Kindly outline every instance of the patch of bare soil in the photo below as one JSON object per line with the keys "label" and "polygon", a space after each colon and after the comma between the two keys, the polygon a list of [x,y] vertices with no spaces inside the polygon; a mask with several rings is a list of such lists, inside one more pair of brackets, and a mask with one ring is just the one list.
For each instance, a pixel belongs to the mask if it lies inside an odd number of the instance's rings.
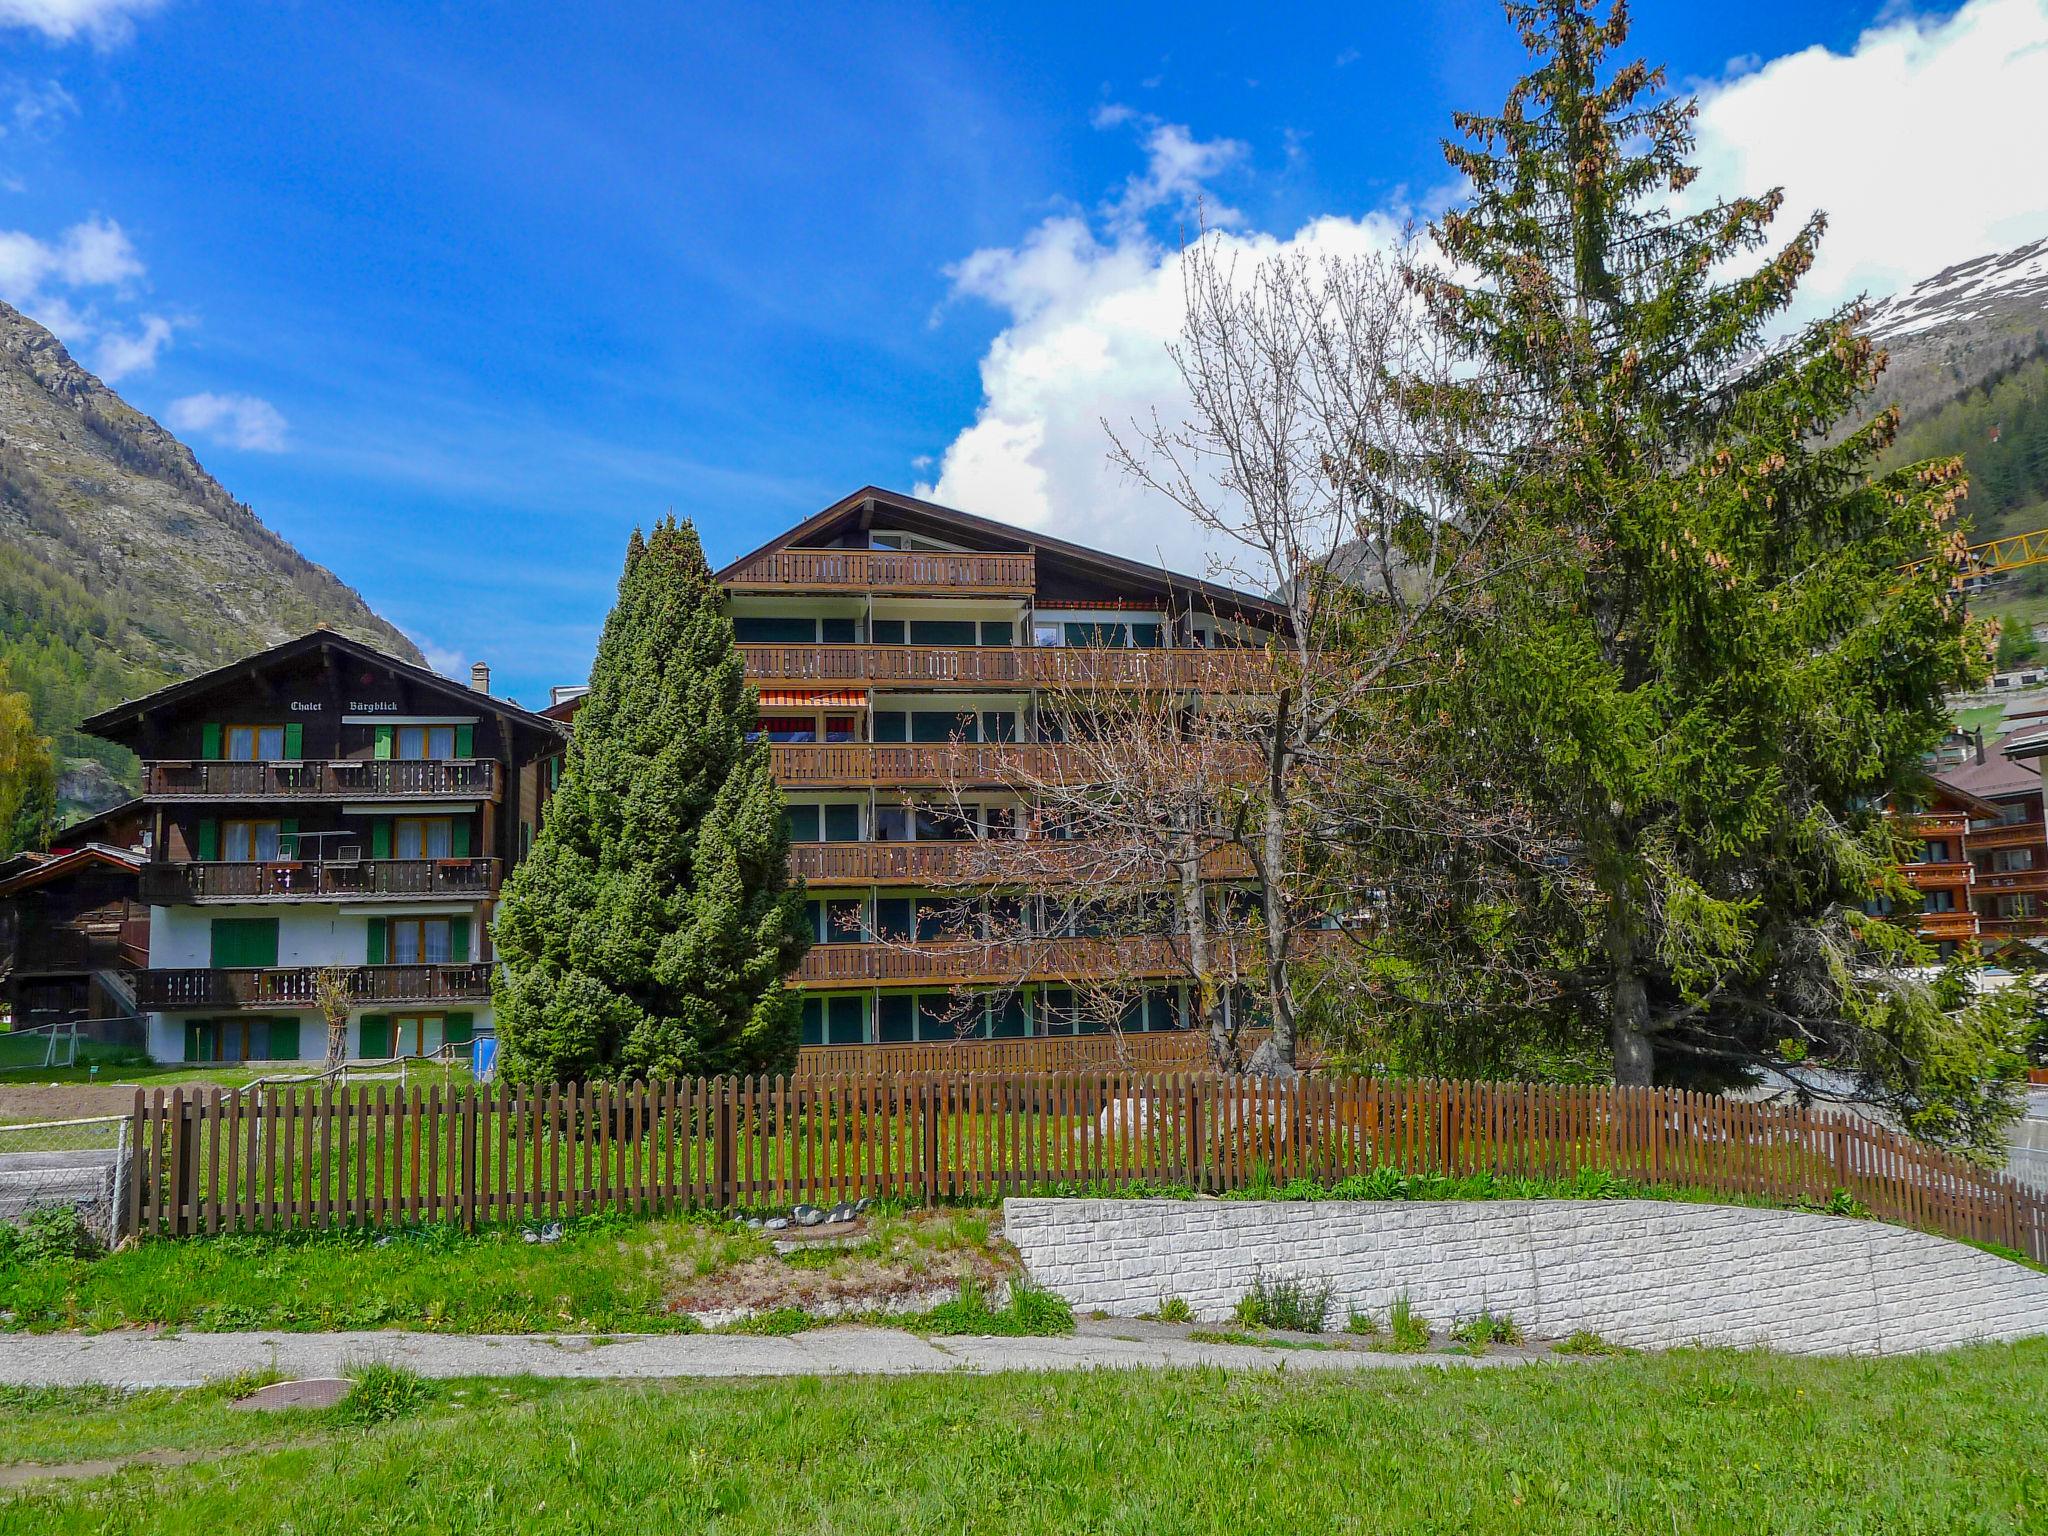
{"label": "patch of bare soil", "polygon": [[[109,1476],[134,1467],[175,1467],[218,1458],[224,1454],[220,1447],[145,1450],[120,1457],[57,1463],[20,1463],[0,1465],[0,1488],[18,1487],[41,1481],[64,1481]],[[271,1448],[264,1446],[237,1446],[232,1454]]]}
{"label": "patch of bare soil", "polygon": [[135,1087],[109,1084],[63,1083],[34,1083],[15,1081],[0,1086],[0,1121],[37,1121],[123,1115],[133,1110]]}
{"label": "patch of bare soil", "polygon": [[875,1217],[839,1225],[791,1253],[750,1258],[683,1281],[668,1296],[670,1310],[691,1313],[754,1313],[786,1308],[833,1312],[856,1311],[950,1291],[970,1275],[991,1292],[1023,1269],[1017,1252],[1001,1238],[998,1212],[944,1210]]}

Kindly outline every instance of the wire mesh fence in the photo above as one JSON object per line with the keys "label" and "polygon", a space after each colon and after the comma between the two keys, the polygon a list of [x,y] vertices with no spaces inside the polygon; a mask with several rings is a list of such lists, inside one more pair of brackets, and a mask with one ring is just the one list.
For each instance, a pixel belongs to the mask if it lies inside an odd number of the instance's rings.
{"label": "wire mesh fence", "polygon": [[119,1116],[53,1121],[0,1124],[0,1221],[16,1222],[41,1210],[67,1207],[75,1211],[82,1226],[103,1246],[112,1247],[124,1233],[125,1191],[132,1169],[131,1117]]}

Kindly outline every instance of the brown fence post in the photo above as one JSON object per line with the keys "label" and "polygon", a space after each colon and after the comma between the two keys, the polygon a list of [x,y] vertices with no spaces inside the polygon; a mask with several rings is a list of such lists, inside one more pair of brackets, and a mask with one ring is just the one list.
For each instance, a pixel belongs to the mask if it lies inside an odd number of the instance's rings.
{"label": "brown fence post", "polygon": [[736,1171],[734,1165],[734,1124],[735,1104],[732,1080],[720,1077],[716,1082],[714,1134],[714,1154],[716,1166],[714,1188],[716,1208],[721,1211],[732,1209],[737,1194]]}
{"label": "brown fence post", "polygon": [[933,1078],[927,1075],[921,1079],[920,1089],[921,1103],[923,1201],[928,1204],[936,1202],[940,1186],[937,1085]]}
{"label": "brown fence post", "polygon": [[138,1088],[135,1093],[128,1149],[127,1187],[123,1194],[127,1210],[126,1235],[141,1237],[145,1179],[154,1182],[156,1175],[150,1159],[146,1155],[146,1105],[144,1089]]}
{"label": "brown fence post", "polygon": [[1202,1078],[1197,1075],[1186,1080],[1185,1136],[1186,1178],[1189,1185],[1199,1193],[1204,1187],[1204,1171],[1201,1154],[1203,1131],[1201,1098]]}
{"label": "brown fence post", "polygon": [[460,1164],[458,1170],[451,1170],[459,1179],[459,1220],[463,1230],[474,1230],[477,1218],[479,1172],[477,1130],[477,1091],[472,1087],[463,1093],[460,1121]]}

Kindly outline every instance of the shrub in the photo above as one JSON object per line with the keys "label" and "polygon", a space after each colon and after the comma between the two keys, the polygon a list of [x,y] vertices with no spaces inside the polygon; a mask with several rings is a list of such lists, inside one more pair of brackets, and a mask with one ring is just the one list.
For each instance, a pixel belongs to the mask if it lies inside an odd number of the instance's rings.
{"label": "shrub", "polygon": [[73,1206],[48,1206],[27,1210],[12,1222],[0,1221],[0,1264],[36,1265],[50,1262],[94,1257],[99,1246]]}
{"label": "shrub", "polygon": [[338,1406],[339,1416],[348,1422],[365,1425],[380,1423],[418,1412],[427,1405],[433,1393],[425,1380],[408,1368],[383,1362],[371,1362],[350,1368],[351,1390]]}
{"label": "shrub", "polygon": [[1427,1320],[1415,1312],[1406,1292],[1402,1292],[1395,1300],[1389,1310],[1386,1342],[1380,1346],[1397,1352],[1417,1352],[1427,1348],[1431,1340],[1431,1326]]}
{"label": "shrub", "polygon": [[1452,1338],[1480,1350],[1491,1344],[1518,1345],[1525,1341],[1523,1332],[1510,1316],[1492,1314],[1489,1309],[1453,1326],[1449,1333]]}
{"label": "shrub", "polygon": [[1177,1296],[1162,1299],[1156,1312],[1151,1315],[1151,1320],[1167,1323],[1189,1323],[1195,1320],[1191,1306],[1184,1298]]}
{"label": "shrub", "polygon": [[901,1319],[905,1326],[943,1335],[1022,1336],[1054,1336],[1073,1332],[1074,1320],[1070,1304],[1056,1295],[1033,1286],[1021,1278],[1011,1283],[1009,1300],[1001,1310],[990,1309],[985,1289],[977,1276],[962,1276],[955,1298],[938,1305],[922,1315]]}
{"label": "shrub", "polygon": [[1251,1292],[1240,1301],[1234,1313],[1241,1325],[1315,1333],[1324,1331],[1335,1287],[1328,1281],[1313,1282],[1299,1278],[1270,1281],[1258,1273]]}
{"label": "shrub", "polygon": [[1348,1310],[1345,1325],[1345,1331],[1350,1334],[1364,1336],[1377,1336],[1381,1330],[1376,1319],[1369,1313],[1353,1308]]}

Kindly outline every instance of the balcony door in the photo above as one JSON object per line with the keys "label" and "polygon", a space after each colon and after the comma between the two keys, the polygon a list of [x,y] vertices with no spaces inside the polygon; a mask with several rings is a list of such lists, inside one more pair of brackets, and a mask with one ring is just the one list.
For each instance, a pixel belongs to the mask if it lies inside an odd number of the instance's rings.
{"label": "balcony door", "polygon": [[394,857],[401,860],[444,859],[454,857],[454,826],[452,818],[444,817],[422,818],[401,816],[394,821]]}

